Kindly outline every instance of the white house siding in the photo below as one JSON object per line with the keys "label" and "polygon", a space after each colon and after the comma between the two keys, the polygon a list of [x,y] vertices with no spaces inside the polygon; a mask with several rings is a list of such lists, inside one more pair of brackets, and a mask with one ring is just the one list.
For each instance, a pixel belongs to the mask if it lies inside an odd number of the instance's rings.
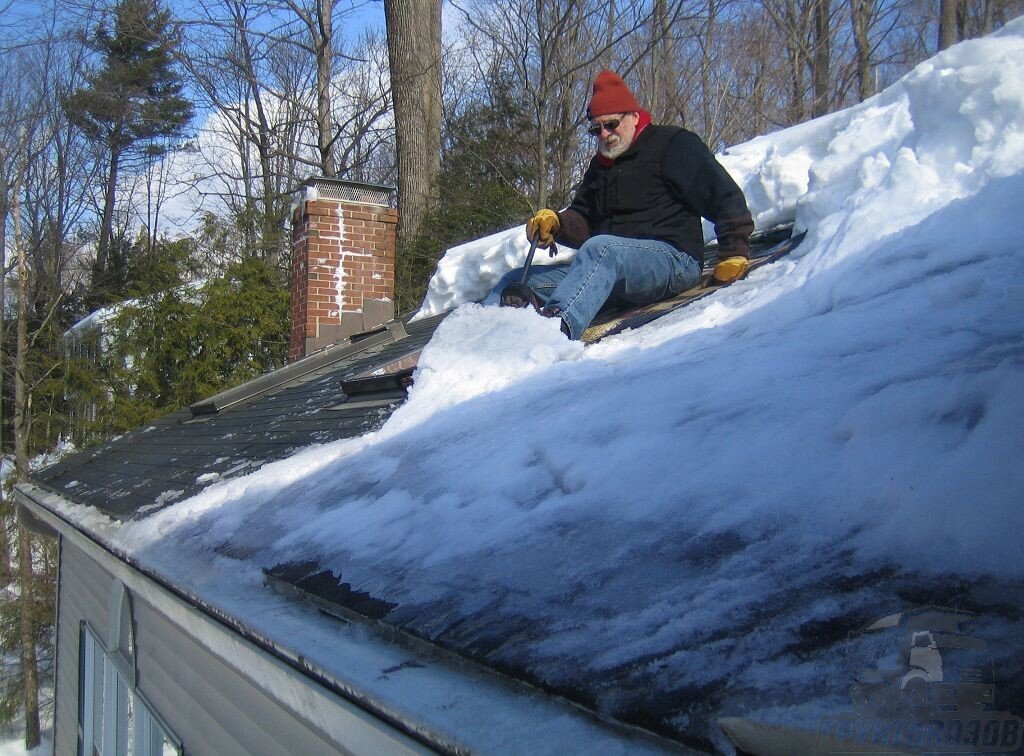
{"label": "white house siding", "polygon": [[77,753],[77,737],[79,698],[80,623],[85,620],[101,637],[107,630],[106,606],[112,578],[62,538],[60,552],[56,682],[55,687],[56,701],[54,731],[55,753],[60,756]]}
{"label": "white house siding", "polygon": [[[331,736],[297,716],[242,672],[212,653],[129,586],[135,624],[137,689],[191,756],[213,753],[217,756],[274,754],[394,753],[421,750],[397,733],[361,720],[354,723],[351,741],[339,741],[337,730]],[[60,598],[58,624],[57,706],[55,726],[55,754],[75,754],[77,747],[80,622],[87,621],[100,639],[107,638],[107,608],[115,577],[67,538],[62,538],[60,570]],[[310,686],[308,698],[314,702],[319,720],[333,719],[335,724],[353,720],[351,705],[292,670],[300,685]],[[250,669],[252,678],[267,679],[266,669]],[[331,718],[331,700],[337,701],[337,715]],[[374,739],[373,730],[380,727],[380,739]],[[281,665],[274,664],[275,674],[281,675]]]}

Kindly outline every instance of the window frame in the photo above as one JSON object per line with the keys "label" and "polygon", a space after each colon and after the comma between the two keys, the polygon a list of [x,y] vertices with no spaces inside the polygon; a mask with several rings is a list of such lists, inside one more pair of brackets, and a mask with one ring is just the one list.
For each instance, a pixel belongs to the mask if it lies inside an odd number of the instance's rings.
{"label": "window frame", "polygon": [[88,621],[81,621],[80,627],[78,756],[184,756],[182,744],[128,677],[124,654],[119,651],[111,653]]}

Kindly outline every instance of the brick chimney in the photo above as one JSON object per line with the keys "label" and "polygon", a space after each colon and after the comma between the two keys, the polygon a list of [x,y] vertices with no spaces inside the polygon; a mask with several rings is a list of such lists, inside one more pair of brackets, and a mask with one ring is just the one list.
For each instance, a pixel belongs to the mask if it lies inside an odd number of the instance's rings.
{"label": "brick chimney", "polygon": [[291,332],[289,361],[293,361],[353,334],[372,329],[394,317],[394,273],[397,213],[391,206],[393,188],[327,178],[314,178],[306,181],[297,191],[297,202],[292,215],[292,271]]}

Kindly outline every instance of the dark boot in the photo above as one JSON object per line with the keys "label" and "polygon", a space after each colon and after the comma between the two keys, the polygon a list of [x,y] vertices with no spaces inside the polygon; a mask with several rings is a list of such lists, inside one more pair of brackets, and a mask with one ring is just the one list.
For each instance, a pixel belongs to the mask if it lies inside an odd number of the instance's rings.
{"label": "dark boot", "polygon": [[571,335],[568,324],[561,316],[561,310],[556,306],[548,306],[550,305],[542,307],[539,311],[542,316],[549,318],[559,318],[561,322],[560,324],[562,332],[566,337],[571,339]]}
{"label": "dark boot", "polygon": [[524,308],[530,306],[539,312],[543,306],[536,294],[530,287],[523,283],[519,282],[508,285],[502,291],[500,295],[500,305],[505,307]]}

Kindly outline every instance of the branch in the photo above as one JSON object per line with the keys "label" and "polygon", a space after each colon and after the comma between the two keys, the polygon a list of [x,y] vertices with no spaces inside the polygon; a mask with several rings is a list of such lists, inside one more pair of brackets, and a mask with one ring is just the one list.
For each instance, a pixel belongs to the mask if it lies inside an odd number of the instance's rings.
{"label": "branch", "polygon": [[36,341],[47,325],[53,318],[61,301],[64,296],[64,292],[59,292],[42,323],[40,325],[35,331],[29,342],[29,349],[34,348]]}

